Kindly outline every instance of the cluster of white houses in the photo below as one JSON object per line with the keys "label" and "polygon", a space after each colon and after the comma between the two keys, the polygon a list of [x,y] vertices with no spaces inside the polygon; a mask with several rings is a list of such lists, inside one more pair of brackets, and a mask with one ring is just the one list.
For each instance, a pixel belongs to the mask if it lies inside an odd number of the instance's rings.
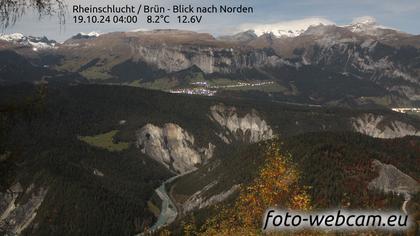
{"label": "cluster of white houses", "polygon": [[420,113],[420,108],[392,108],[392,110],[396,112],[403,113],[411,112]]}

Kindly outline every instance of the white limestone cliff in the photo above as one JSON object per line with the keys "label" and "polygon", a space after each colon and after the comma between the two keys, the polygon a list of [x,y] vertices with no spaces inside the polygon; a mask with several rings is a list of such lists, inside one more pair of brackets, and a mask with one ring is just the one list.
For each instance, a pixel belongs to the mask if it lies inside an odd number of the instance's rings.
{"label": "white limestone cliff", "polygon": [[195,141],[193,136],[176,124],[168,123],[161,128],[152,124],[147,124],[136,133],[137,139],[137,146],[146,154],[155,160],[161,163],[169,169],[174,170],[179,173],[183,173],[195,169],[197,165],[201,164],[212,157],[214,146],[210,142],[207,148],[199,148],[195,146]]}
{"label": "white limestone cliff", "polygon": [[[4,235],[19,235],[30,225],[37,215],[37,211],[41,205],[47,193],[48,189],[42,188],[35,189],[34,185],[30,186],[24,191],[21,185],[18,183],[11,187],[8,191],[4,193],[0,193],[0,228],[3,229],[6,234]],[[24,202],[19,202],[18,197],[22,195],[27,195],[30,197]]]}
{"label": "white limestone cliff", "polygon": [[354,130],[360,133],[377,138],[397,138],[407,136],[420,136],[420,131],[412,125],[396,120],[390,121],[386,121],[384,116],[371,114],[370,113],[351,119],[352,126]]}
{"label": "white limestone cliff", "polygon": [[255,143],[261,141],[270,139],[274,137],[273,131],[266,121],[261,118],[256,110],[251,110],[251,112],[246,114],[243,116],[238,115],[237,111],[235,107],[228,107],[222,104],[211,106],[210,111],[210,119],[219,124],[226,131],[222,133],[218,133],[218,136],[226,143],[231,143],[235,141],[238,141],[250,143]]}
{"label": "white limestone cliff", "polygon": [[391,193],[407,195],[414,194],[420,191],[420,184],[415,180],[411,177],[404,173],[394,166],[390,164],[385,164],[375,159],[372,163],[372,167],[377,171],[379,175],[369,183],[369,188],[379,190],[385,193]]}
{"label": "white limestone cliff", "polygon": [[159,47],[147,46],[139,46],[137,45],[132,47],[132,52],[135,56],[135,57],[168,72],[178,71],[190,68],[194,65],[198,67],[205,73],[213,73],[217,72],[222,73],[231,73],[240,69],[257,67],[263,65],[278,65],[284,63],[282,59],[274,55],[269,55],[265,52],[261,50],[252,51],[246,54],[232,48],[222,48],[182,46],[172,46],[164,45]]}

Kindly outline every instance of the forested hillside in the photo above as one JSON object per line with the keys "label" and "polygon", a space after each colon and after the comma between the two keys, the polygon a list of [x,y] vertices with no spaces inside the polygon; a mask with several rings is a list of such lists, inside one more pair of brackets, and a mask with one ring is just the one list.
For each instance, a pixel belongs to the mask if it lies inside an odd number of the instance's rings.
{"label": "forested hillside", "polygon": [[[420,174],[418,167],[420,163],[419,154],[420,139],[416,137],[408,137],[400,139],[386,140],[375,139],[362,135],[350,133],[310,133],[286,139],[272,140],[254,145],[242,150],[231,153],[208,169],[195,173],[193,178],[182,178],[174,184],[173,195],[178,201],[182,201],[181,195],[192,194],[190,189],[195,185],[204,185],[191,180],[204,181],[208,179],[221,181],[221,185],[211,193],[206,193],[211,196],[231,188],[231,186],[240,185],[239,190],[227,198],[224,202],[188,213],[179,219],[169,230],[187,234],[210,235],[216,235],[221,232],[226,235],[261,234],[261,224],[260,220],[266,208],[276,206],[282,209],[305,210],[344,209],[399,210],[404,202],[404,196],[372,189],[369,185],[379,174],[372,164],[374,160],[393,165],[403,172],[418,181]],[[418,219],[420,204],[417,193],[410,202],[410,213],[414,219]],[[411,228],[409,235],[415,235],[419,232],[418,226]],[[316,235],[320,233],[305,231],[301,235]]]}
{"label": "forested hillside", "polygon": [[[1,229],[6,232],[22,232],[28,235],[58,234],[63,235],[85,234],[131,235],[150,227],[157,219],[147,202],[153,198],[154,189],[175,173],[143,152],[137,141],[136,132],[147,124],[159,126],[169,123],[175,124],[194,136],[196,146],[215,145],[212,158],[195,167],[199,170],[180,179],[173,190],[174,197],[181,202],[186,200],[189,196],[215,180],[219,182],[203,195],[209,197],[237,186],[232,191],[257,184],[261,168],[272,168],[266,158],[277,158],[266,154],[274,144],[280,151],[279,167],[292,165],[296,173],[291,176],[294,190],[284,196],[300,196],[296,191],[304,190],[312,208],[332,207],[347,204],[352,207],[399,206],[401,200],[372,192],[368,193],[361,191],[376,174],[369,169],[369,162],[374,159],[394,165],[409,176],[418,179],[418,138],[379,140],[354,133],[351,117],[357,117],[367,113],[385,117],[384,122],[391,122],[397,119],[413,126],[417,124],[417,118],[381,110],[352,110],[341,108],[310,107],[278,103],[269,103],[252,100],[176,95],[126,86],[88,85],[60,86],[22,84],[0,88],[1,133],[0,154],[2,211],[16,201],[16,214],[2,221]],[[225,109],[223,119],[229,120],[236,116],[246,121],[247,117],[259,120],[277,139],[265,143],[249,144],[240,139],[250,134],[249,130],[233,132],[215,120],[213,110],[214,106]],[[207,220],[197,216],[197,230]],[[227,143],[220,135],[229,133],[232,143]],[[239,196],[252,197],[252,192],[240,191]],[[227,203],[234,204],[237,191]],[[388,123],[384,123],[378,128],[387,127]],[[22,229],[24,222],[31,222]],[[201,214],[206,208],[195,212]],[[189,220],[178,218],[177,222]],[[17,224],[13,224],[12,220],[18,219]]]}

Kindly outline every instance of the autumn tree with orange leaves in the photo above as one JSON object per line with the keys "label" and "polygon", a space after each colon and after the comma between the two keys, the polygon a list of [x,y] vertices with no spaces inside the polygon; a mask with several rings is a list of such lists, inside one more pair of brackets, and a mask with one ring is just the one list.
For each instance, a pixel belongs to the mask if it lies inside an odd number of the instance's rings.
{"label": "autumn tree with orange leaves", "polygon": [[261,234],[261,227],[263,215],[268,208],[272,207],[305,211],[311,209],[311,203],[310,198],[305,188],[300,187],[298,183],[299,177],[299,173],[296,168],[292,165],[290,159],[292,157],[281,154],[278,144],[272,143],[266,148],[266,159],[258,175],[249,186],[242,186],[238,198],[231,208],[221,208],[218,214],[208,220],[202,228],[203,229],[199,235],[257,235]]}

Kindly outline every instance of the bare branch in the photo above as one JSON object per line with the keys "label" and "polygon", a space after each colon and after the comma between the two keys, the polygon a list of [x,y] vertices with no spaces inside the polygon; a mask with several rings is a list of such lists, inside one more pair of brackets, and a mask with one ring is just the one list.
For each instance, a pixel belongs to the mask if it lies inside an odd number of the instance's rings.
{"label": "bare branch", "polygon": [[17,20],[21,17],[28,11],[34,10],[38,12],[40,19],[44,16],[51,16],[56,15],[58,18],[60,24],[64,24],[65,22],[66,5],[64,0],[0,0],[0,27],[4,29],[16,23]]}

